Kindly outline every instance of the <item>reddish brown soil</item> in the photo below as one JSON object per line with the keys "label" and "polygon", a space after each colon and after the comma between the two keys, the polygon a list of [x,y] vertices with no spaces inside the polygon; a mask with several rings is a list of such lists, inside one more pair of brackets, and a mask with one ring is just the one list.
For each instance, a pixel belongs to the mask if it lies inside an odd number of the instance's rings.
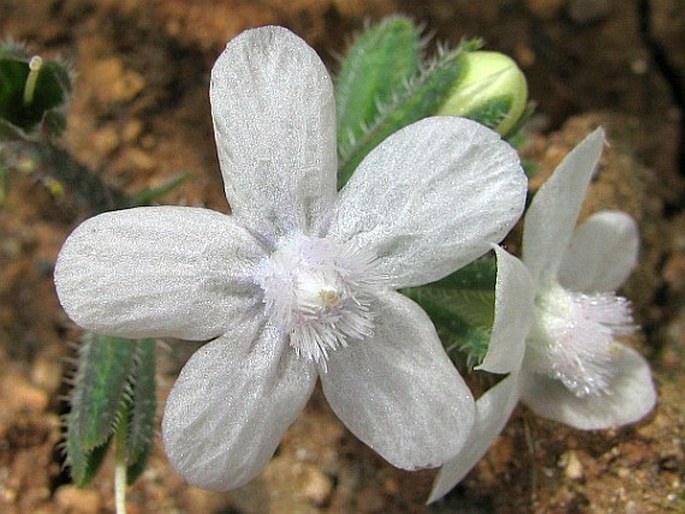
{"label": "reddish brown soil", "polygon": [[[538,418],[521,406],[487,456],[446,500],[430,508],[424,505],[435,471],[409,473],[394,469],[361,444],[336,420],[318,391],[285,439],[261,478],[231,494],[210,493],[186,486],[168,465],[158,442],[148,470],[129,492],[129,513],[269,513],[630,512],[638,513],[685,512],[685,307],[685,223],[682,182],[685,162],[679,160],[685,69],[685,6],[680,0],[652,0],[649,13],[643,0],[493,0],[488,2],[377,0],[5,0],[0,3],[0,36],[26,41],[31,49],[46,56],[61,54],[72,62],[77,77],[64,145],[80,161],[94,168],[108,183],[128,191],[159,184],[183,170],[193,177],[163,202],[226,209],[215,154],[207,97],[209,69],[226,41],[244,29],[268,23],[286,25],[309,41],[332,68],[354,31],[386,14],[405,13],[420,21],[440,39],[455,43],[465,36],[483,36],[490,47],[514,55],[528,75],[538,114],[531,120],[523,154],[539,170],[531,185],[534,189],[563,155],[597,123],[607,127],[611,145],[585,211],[618,207],[636,216],[644,239],[640,266],[625,289],[646,336],[632,342],[651,362],[660,395],[657,410],[640,424],[619,430],[581,432]],[[79,333],[59,308],[50,278],[57,251],[76,220],[39,184],[24,175],[13,175],[10,200],[0,214],[0,511],[10,513],[113,513],[112,466],[108,460],[101,476],[85,491],[74,488],[61,468],[59,415],[65,411],[63,379]],[[164,399],[188,350],[160,347],[160,400]]]}

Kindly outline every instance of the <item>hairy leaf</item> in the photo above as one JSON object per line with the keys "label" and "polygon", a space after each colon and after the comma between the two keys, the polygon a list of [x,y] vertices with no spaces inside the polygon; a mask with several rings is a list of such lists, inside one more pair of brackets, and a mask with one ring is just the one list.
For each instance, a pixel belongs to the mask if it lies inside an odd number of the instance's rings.
{"label": "hairy leaf", "polygon": [[86,449],[81,445],[76,437],[69,437],[70,431],[68,431],[67,440],[67,446],[68,462],[70,466],[70,473],[72,480],[77,487],[86,487],[96,475],[100,468],[103,462],[110,444],[112,438],[111,434],[104,444],[92,449]]}
{"label": "hairy leaf", "polygon": [[407,84],[403,91],[393,97],[389,103],[383,106],[375,120],[363,133],[354,144],[340,151],[341,160],[338,175],[339,187],[343,186],[366,155],[391,134],[408,125],[426,117],[435,114],[450,93],[454,85],[465,69],[462,57],[465,53],[477,49],[480,44],[478,41],[470,41],[449,52],[443,52],[433,61],[422,69],[417,76]]}
{"label": "hairy leaf", "polygon": [[127,479],[129,484],[133,483],[144,470],[151,450],[153,441],[156,411],[155,355],[155,344],[153,339],[145,339],[137,342],[136,349],[136,364],[134,372],[130,380],[133,388],[132,403],[129,412],[127,447],[127,462],[128,468]]}
{"label": "hairy leaf", "polygon": [[495,260],[489,257],[484,257],[478,260],[437,282],[420,287],[403,289],[401,292],[416,301],[428,314],[435,324],[447,352],[454,361],[471,367],[481,362],[487,352],[494,315],[496,268]]}
{"label": "hairy leaf", "polygon": [[91,334],[86,334],[80,350],[79,367],[75,377],[75,383],[71,400],[71,413],[69,417],[69,438],[85,449],[93,449],[106,443],[115,430],[120,410],[129,386],[128,378],[134,357],[135,343],[127,339]]}
{"label": "hairy leaf", "polygon": [[365,127],[369,127],[379,114],[380,106],[388,103],[405,89],[407,83],[418,73],[421,44],[419,30],[411,21],[403,17],[389,17],[379,24],[366,29],[354,42],[348,50],[335,83],[338,129],[338,146],[342,152],[361,137]]}

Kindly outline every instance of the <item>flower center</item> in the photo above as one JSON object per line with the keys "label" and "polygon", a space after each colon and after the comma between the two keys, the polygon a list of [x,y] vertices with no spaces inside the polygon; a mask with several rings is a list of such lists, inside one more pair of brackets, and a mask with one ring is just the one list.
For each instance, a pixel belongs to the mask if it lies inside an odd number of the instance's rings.
{"label": "flower center", "polygon": [[254,281],[262,288],[264,295],[265,312],[275,324],[290,335],[290,344],[298,355],[313,361],[325,369],[329,352],[340,347],[346,347],[350,341],[361,340],[373,334],[373,318],[370,293],[373,287],[382,282],[382,278],[375,268],[375,256],[358,248],[352,248],[332,240],[317,238],[298,234],[280,240],[274,252],[263,261]]}
{"label": "flower center", "polygon": [[635,330],[628,300],[611,292],[588,294],[567,291],[557,284],[553,284],[536,296],[535,323],[527,341],[527,353],[526,364],[533,371],[559,380],[578,397],[597,396],[610,393],[611,384],[616,372],[613,362],[614,340],[616,336],[629,335]]}

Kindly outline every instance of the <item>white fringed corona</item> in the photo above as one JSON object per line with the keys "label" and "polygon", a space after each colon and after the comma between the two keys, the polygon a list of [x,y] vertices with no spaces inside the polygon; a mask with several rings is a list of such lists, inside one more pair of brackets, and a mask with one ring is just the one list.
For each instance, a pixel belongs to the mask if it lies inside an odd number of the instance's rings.
{"label": "white fringed corona", "polygon": [[612,380],[616,372],[612,357],[615,337],[633,334],[635,329],[629,303],[626,299],[611,292],[588,294],[571,292],[556,284],[551,284],[538,293],[535,304],[535,322],[527,343],[527,366],[530,370],[559,380],[579,398],[610,394]]}
{"label": "white fringed corona", "polygon": [[368,290],[381,284],[383,279],[374,267],[375,257],[367,252],[341,244],[333,240],[310,237],[299,233],[282,239],[272,254],[264,259],[254,280],[264,292],[265,312],[277,326],[290,335],[290,343],[296,354],[316,363],[324,372],[329,352],[341,347],[346,347],[350,341],[361,341],[373,333],[373,317]]}

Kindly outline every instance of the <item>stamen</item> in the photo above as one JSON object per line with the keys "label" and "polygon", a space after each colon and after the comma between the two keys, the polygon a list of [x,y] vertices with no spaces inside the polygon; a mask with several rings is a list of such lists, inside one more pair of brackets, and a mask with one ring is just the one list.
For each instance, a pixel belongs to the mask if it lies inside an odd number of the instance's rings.
{"label": "stamen", "polygon": [[290,343],[297,355],[312,361],[325,371],[329,352],[348,345],[352,341],[359,341],[373,334],[373,319],[369,292],[383,280],[376,270],[375,257],[368,252],[332,241],[297,234],[280,242],[273,254],[264,260],[255,280],[264,292],[265,311],[277,325],[290,335]]}
{"label": "stamen", "polygon": [[319,296],[324,303],[330,308],[337,306],[340,302],[340,298],[335,290],[322,290],[319,292]]}
{"label": "stamen", "polygon": [[610,329],[612,335],[629,335],[635,332],[637,328],[633,322],[630,303],[626,298],[618,296],[611,292],[601,292],[603,293],[585,294],[574,294],[574,300],[583,316]]}
{"label": "stamen", "polygon": [[635,330],[628,300],[611,293],[582,294],[567,291],[554,284],[536,298],[536,323],[529,337],[528,344],[530,358],[528,360],[532,370],[559,380],[579,398],[611,394],[611,385],[616,372],[613,362],[614,337],[632,334]]}

